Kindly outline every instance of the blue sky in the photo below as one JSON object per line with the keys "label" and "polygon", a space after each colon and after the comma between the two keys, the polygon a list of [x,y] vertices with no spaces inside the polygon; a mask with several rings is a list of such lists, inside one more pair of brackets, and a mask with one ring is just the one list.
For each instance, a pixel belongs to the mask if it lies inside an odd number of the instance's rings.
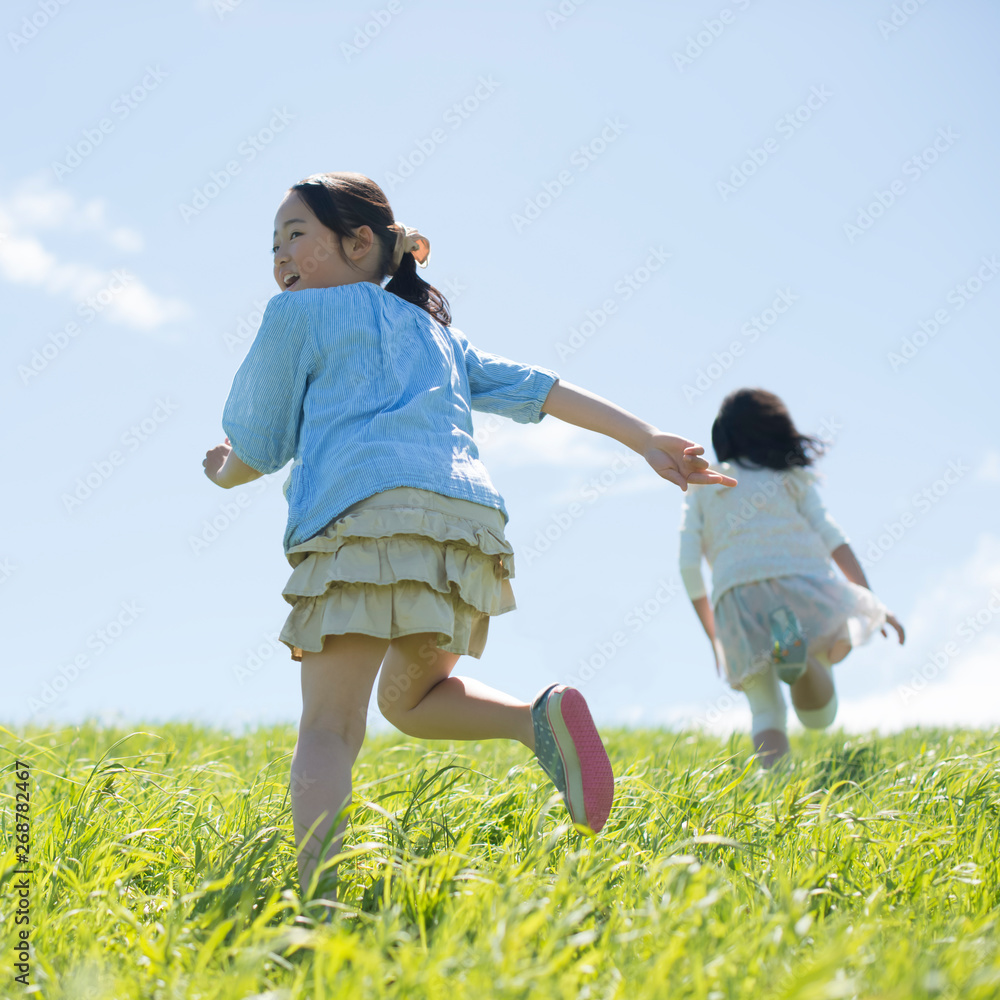
{"label": "blue sky", "polygon": [[[221,407],[272,287],[269,254],[273,215],[286,187],[314,171],[359,170],[383,184],[399,219],[429,235],[434,254],[426,276],[450,296],[456,325],[483,349],[542,366],[710,449],[710,426],[722,397],[735,387],[761,385],[783,396],[800,428],[833,441],[819,467],[827,507],[868,562],[871,585],[910,630],[905,648],[878,637],[837,667],[843,726],[857,730],[917,724],[1000,725],[1000,568],[997,320],[1000,316],[996,8],[979,2],[707,3],[512,2],[507,4],[190,2],[150,7],[106,1],[13,2],[2,13],[6,146],[0,173],[0,275],[6,332],[0,343],[0,398],[8,467],[0,550],[1,664],[5,721],[198,718],[230,725],[297,718],[298,670],[274,639],[285,617],[282,474],[234,491],[219,491],[201,473],[203,453],[221,440]],[[519,610],[494,621],[485,657],[459,667],[526,698],[548,681],[578,678],[600,722],[657,725],[693,721],[721,731],[748,726],[748,712],[715,676],[708,643],[678,582],[677,533],[682,495],[610,441],[549,419],[529,427],[483,417],[480,451],[510,509]]]}

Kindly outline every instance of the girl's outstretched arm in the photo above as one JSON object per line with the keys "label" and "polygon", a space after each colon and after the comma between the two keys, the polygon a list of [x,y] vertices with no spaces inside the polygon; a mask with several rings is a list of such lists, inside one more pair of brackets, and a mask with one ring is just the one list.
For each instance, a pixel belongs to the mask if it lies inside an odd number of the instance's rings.
{"label": "girl's outstretched arm", "polygon": [[843,543],[831,552],[831,556],[849,581],[866,589],[871,589],[864,572],[848,543]]}
{"label": "girl's outstretched arm", "polygon": [[[831,556],[849,581],[866,589],[871,589],[864,572],[853,551],[849,544],[843,543],[831,552]],[[893,614],[888,614],[886,622],[897,632],[899,643],[903,644],[905,640],[905,632],[903,627]],[[880,631],[883,636],[888,636],[884,626]]]}
{"label": "girl's outstretched arm", "polygon": [[558,380],[553,385],[542,406],[542,411],[564,421],[614,438],[642,456],[656,473],[686,491],[688,484],[716,483],[731,486],[737,485],[736,479],[708,470],[708,462],[702,456],[704,448],[685,438],[665,433],[611,402],[574,385]]}
{"label": "girl's outstretched arm", "polygon": [[715,626],[713,610],[708,597],[702,596],[691,600],[693,605],[713,649],[717,674],[720,674],[720,666],[716,644]]}

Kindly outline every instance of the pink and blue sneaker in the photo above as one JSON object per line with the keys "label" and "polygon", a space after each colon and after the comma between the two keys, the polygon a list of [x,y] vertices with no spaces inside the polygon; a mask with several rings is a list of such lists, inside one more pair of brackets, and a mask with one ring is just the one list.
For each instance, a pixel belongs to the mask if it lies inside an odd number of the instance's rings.
{"label": "pink and blue sneaker", "polygon": [[540,764],[562,795],[574,823],[583,824],[597,833],[603,828],[610,812],[614,794],[614,777],[609,759],[582,694],[574,688],[554,684],[542,690],[532,703],[531,709],[535,739],[535,752]]}

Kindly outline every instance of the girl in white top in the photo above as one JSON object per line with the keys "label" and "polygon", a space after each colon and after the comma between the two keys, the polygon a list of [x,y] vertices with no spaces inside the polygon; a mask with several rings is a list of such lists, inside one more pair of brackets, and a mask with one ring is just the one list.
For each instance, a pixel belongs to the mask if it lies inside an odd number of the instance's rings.
{"label": "girl in white top", "polygon": [[[799,433],[780,398],[762,389],[739,389],[726,397],[712,427],[712,441],[721,473],[738,478],[738,487],[695,486],[685,494],[680,537],[680,570],[685,586],[714,649],[717,670],[723,669],[730,686],[747,694],[753,716],[752,739],[764,765],[769,767],[788,750],[785,703],[778,681],[790,684],[793,707],[804,727],[824,729],[834,721],[838,705],[830,668],[878,630],[886,637],[885,624],[892,626],[903,644],[904,628],[873,594],[843,531],[826,512],[816,488],[816,476],[808,467],[824,449],[820,441]],[[706,595],[700,565],[703,554],[712,570],[712,602]],[[845,582],[832,570],[831,557],[849,581]]]}

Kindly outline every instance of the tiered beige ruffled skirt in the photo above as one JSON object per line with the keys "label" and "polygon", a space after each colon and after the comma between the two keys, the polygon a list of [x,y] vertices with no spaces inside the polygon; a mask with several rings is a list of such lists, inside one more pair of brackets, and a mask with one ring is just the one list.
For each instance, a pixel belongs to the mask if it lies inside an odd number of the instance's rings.
{"label": "tiered beige ruffled skirt", "polygon": [[303,651],[322,652],[324,636],[357,633],[389,639],[416,633],[435,632],[439,649],[480,658],[485,647],[490,617],[516,608],[509,580],[514,576],[513,549],[504,534],[504,519],[499,509],[413,487],[399,487],[379,493],[352,506],[314,537],[289,549],[287,556],[294,569],[282,593],[292,608],[279,638],[292,649],[292,659],[301,660]]}

